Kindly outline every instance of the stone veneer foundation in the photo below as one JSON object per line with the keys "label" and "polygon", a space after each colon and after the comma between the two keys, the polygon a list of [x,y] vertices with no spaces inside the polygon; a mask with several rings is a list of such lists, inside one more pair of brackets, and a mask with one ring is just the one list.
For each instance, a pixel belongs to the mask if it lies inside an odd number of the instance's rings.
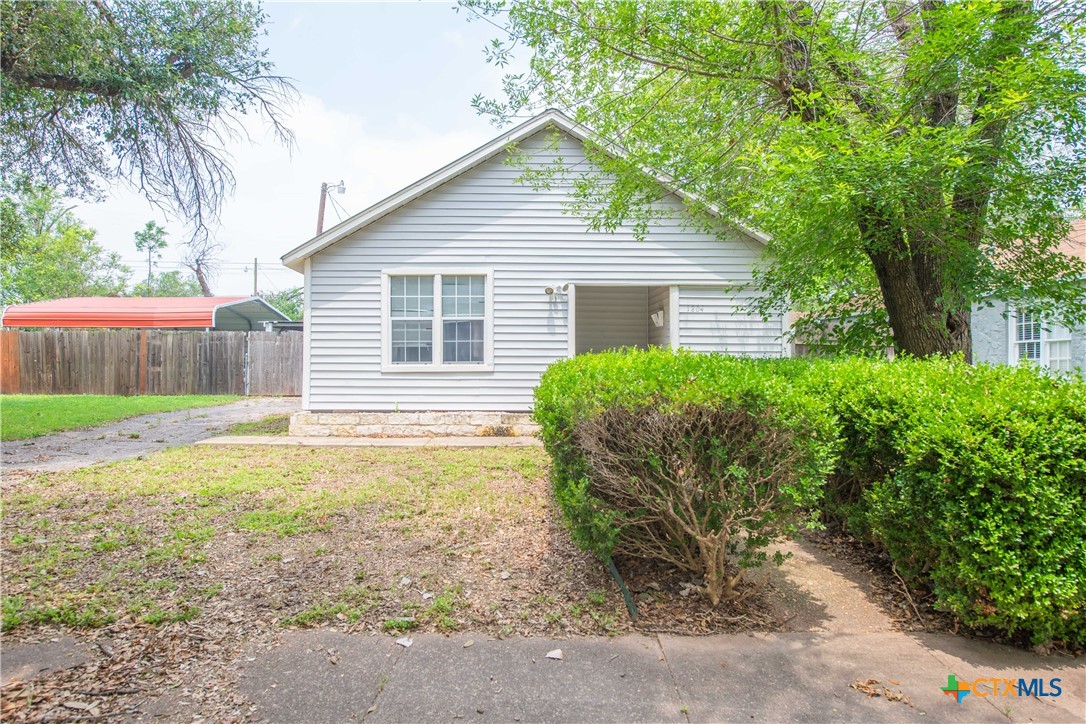
{"label": "stone veneer foundation", "polygon": [[540,429],[531,419],[530,413],[495,412],[300,412],[292,415],[289,430],[291,436],[324,437],[424,437],[447,436],[532,436]]}

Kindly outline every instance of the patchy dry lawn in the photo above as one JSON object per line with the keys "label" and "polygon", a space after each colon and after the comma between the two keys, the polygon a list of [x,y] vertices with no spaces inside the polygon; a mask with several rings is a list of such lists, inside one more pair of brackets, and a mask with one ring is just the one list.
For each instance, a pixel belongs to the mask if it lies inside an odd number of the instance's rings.
{"label": "patchy dry lawn", "polygon": [[[156,696],[179,692],[211,719],[239,718],[249,707],[234,689],[235,662],[245,650],[273,644],[282,631],[296,627],[331,626],[348,632],[398,634],[413,631],[472,631],[491,636],[609,634],[632,628],[613,582],[598,562],[574,548],[551,503],[545,454],[536,448],[453,449],[192,447],[171,450],[140,459],[66,473],[6,478],[3,490],[3,645],[45,641],[70,632],[91,656],[89,663],[4,686],[0,716],[7,719],[118,715],[137,719],[154,716]],[[718,631],[765,626],[756,614],[706,610],[696,597],[680,598],[683,582],[674,574],[631,565],[626,572],[642,608],[641,630]],[[64,709],[69,699],[92,709]]]}
{"label": "patchy dry lawn", "polygon": [[351,630],[482,630],[497,634],[601,633],[615,627],[618,600],[601,592],[611,587],[597,565],[573,549],[551,514],[544,455],[536,449],[414,450],[370,449],[182,448],[140,460],[31,479],[11,485],[4,497],[4,630],[18,635],[42,623],[91,628],[124,621],[155,625],[223,615],[283,626],[332,623]]}
{"label": "patchy dry lawn", "polygon": [[290,414],[268,416],[258,421],[237,423],[225,431],[222,435],[239,436],[285,436],[289,434]]}

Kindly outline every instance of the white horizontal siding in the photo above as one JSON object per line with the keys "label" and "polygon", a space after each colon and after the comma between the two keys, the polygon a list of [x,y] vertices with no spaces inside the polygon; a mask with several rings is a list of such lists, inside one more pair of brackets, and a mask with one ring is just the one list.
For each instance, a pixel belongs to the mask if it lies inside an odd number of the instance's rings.
{"label": "white horizontal siding", "polygon": [[716,352],[764,357],[778,357],[784,354],[785,346],[782,336],[782,321],[779,316],[764,321],[757,315],[745,311],[755,292],[731,288],[679,287],[679,342],[682,347],[701,352]]}
{"label": "white horizontal siding", "polygon": [[[727,284],[748,282],[762,246],[742,236],[724,242],[687,224],[680,202],[672,196],[658,202],[671,218],[654,222],[645,240],[638,240],[629,226],[612,233],[593,232],[566,208],[567,190],[559,183],[552,190],[538,191],[514,182],[520,172],[498,156],[314,255],[310,260],[307,328],[308,410],[528,410],[533,389],[547,365],[568,355],[567,297],[543,294],[544,286],[567,281],[577,285],[577,313],[590,303],[582,298],[583,288],[595,285],[641,286],[638,314],[646,341],[649,323],[645,288],[678,284]],[[380,271],[415,266],[430,268],[480,268],[494,271],[494,371],[403,373],[381,372]],[[558,152],[549,148],[549,134],[543,133],[520,144],[521,151],[532,154],[534,164],[547,164],[560,155],[568,166],[585,159],[579,141],[564,136]]]}

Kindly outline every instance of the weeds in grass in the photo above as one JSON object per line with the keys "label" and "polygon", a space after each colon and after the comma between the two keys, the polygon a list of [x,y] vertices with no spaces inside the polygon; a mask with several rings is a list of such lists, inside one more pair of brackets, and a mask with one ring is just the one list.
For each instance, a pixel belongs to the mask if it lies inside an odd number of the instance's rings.
{"label": "weeds in grass", "polygon": [[226,430],[224,435],[237,436],[284,436],[289,433],[290,414],[268,416],[258,421],[237,423]]}
{"label": "weeds in grass", "polygon": [[250,511],[243,513],[238,517],[237,523],[238,529],[260,533],[275,533],[281,536],[290,536],[327,529],[330,525],[318,523],[311,514],[301,508],[285,511],[271,509]]}
{"label": "weeds in grass", "polygon": [[116,616],[110,609],[110,602],[104,599],[93,598],[80,600],[75,596],[67,596],[63,598],[76,600],[65,600],[57,605],[31,606],[23,596],[4,596],[2,606],[2,628],[6,631],[22,625],[61,625],[73,628],[96,628],[115,622]]}
{"label": "weeds in grass", "polygon": [[460,603],[459,597],[463,587],[456,586],[446,589],[442,594],[435,597],[430,605],[424,609],[420,617],[424,621],[431,621],[443,632],[451,632],[461,629],[461,623],[452,615],[458,610]]}
{"label": "weeds in grass", "polygon": [[351,586],[338,594],[332,599],[319,602],[281,621],[284,626],[293,626],[306,627],[333,620],[343,620],[349,623],[355,623],[378,604],[379,596],[367,586]]}
{"label": "weeds in grass", "polygon": [[200,608],[193,606],[184,606],[180,610],[172,611],[156,608],[141,617],[143,622],[153,625],[160,625],[170,623],[176,623],[189,621],[195,619],[200,613]]}
{"label": "weeds in grass", "polygon": [[198,595],[203,599],[208,600],[217,596],[222,592],[224,586],[220,583],[214,583],[199,591]]}
{"label": "weeds in grass", "polygon": [[405,617],[386,619],[382,624],[382,628],[385,632],[394,633],[405,633],[413,630],[417,628],[419,623],[415,618]]}

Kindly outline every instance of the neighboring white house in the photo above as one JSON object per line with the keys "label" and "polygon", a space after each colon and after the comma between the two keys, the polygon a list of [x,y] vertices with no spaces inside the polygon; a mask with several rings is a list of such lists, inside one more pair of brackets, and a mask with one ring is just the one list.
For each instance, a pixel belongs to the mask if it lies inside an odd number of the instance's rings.
{"label": "neighboring white house", "polygon": [[[1056,372],[1069,372],[1077,369],[1086,375],[1086,328],[1073,329],[1045,320],[1039,315],[1027,309],[1010,308],[1007,302],[996,301],[992,307],[977,306],[972,313],[973,358],[975,362],[1014,364],[1026,362],[1048,368]],[[1072,232],[1060,247],[1068,256],[1086,260],[1086,219],[1077,219],[1072,222]]]}
{"label": "neighboring white house", "polygon": [[[689,222],[683,196],[662,184],[659,209],[666,212],[639,241],[631,226],[597,233],[567,207],[571,179],[563,173],[544,191],[518,182],[522,169],[506,162],[511,143],[536,167],[591,169],[582,145],[590,133],[557,111],[548,111],[287,253],[282,261],[305,277],[305,359],[303,409],[311,412],[530,411],[533,389],[549,363],[584,352],[617,347],[658,345],[768,357],[788,355],[784,318],[765,320],[742,310],[753,294],[752,271],[763,250],[765,238],[751,230],[732,230],[722,239]],[[311,426],[338,427],[332,431],[365,434],[379,415],[303,415]]]}

